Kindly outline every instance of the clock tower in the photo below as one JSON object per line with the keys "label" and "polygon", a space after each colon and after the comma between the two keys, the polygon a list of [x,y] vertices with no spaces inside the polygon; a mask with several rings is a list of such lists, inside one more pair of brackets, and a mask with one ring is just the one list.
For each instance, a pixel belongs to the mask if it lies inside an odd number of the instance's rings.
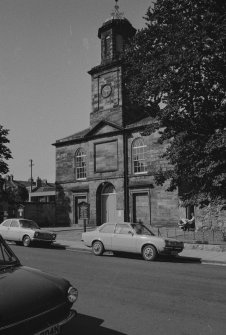
{"label": "clock tower", "polygon": [[122,82],[122,72],[121,57],[127,43],[128,39],[132,37],[136,33],[136,29],[131,24],[119,11],[119,7],[117,4],[118,0],[116,0],[116,4],[111,15],[98,30],[98,37],[101,41],[101,64],[93,68],[88,72],[91,76],[92,84],[92,110],[90,116],[90,125],[94,126],[102,120],[106,120],[117,124],[120,126],[124,126],[123,107]]}

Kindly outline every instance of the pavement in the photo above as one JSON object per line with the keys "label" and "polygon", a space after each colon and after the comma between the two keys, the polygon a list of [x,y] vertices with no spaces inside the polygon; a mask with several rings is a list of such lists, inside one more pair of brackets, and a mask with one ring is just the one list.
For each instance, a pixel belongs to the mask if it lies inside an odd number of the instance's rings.
{"label": "pavement", "polygon": [[[203,244],[185,243],[183,251],[179,255],[180,259],[184,259],[198,261],[204,264],[212,264],[226,266],[226,245],[207,244]],[[86,252],[91,252],[91,248],[85,246],[83,242],[82,243],[81,238],[83,231],[83,227],[51,227],[47,228],[42,228],[42,229],[51,231],[57,233],[56,244],[64,247],[68,250],[74,250]],[[86,231],[90,231],[96,228],[91,227],[87,227]]]}

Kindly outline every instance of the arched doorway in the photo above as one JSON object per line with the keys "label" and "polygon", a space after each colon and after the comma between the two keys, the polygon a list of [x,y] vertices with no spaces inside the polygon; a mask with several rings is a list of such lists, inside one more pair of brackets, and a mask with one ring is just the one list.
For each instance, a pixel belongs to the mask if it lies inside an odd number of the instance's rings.
{"label": "arched doorway", "polygon": [[97,212],[98,214],[98,220],[99,224],[101,224],[107,222],[112,222],[116,220],[116,192],[114,186],[110,183],[102,183],[98,189],[97,194],[97,206],[99,207]]}

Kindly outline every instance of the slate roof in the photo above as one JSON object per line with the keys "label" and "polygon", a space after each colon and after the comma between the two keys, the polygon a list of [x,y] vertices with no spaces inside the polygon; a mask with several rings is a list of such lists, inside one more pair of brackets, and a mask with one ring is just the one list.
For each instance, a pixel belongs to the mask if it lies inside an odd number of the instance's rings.
{"label": "slate roof", "polygon": [[154,118],[150,116],[148,116],[148,117],[140,119],[139,121],[135,122],[132,123],[126,126],[125,129],[131,129],[139,127],[146,126],[154,121]]}
{"label": "slate roof", "polygon": [[52,145],[56,145],[56,144],[65,142],[75,140],[84,138],[87,133],[92,129],[90,126],[89,128],[66,137],[58,140]]}
{"label": "slate roof", "polygon": [[[13,180],[14,183],[18,183],[26,187],[26,188],[30,187],[31,184],[30,181],[23,181]],[[32,185],[35,185],[35,182],[33,181]]]}
{"label": "slate roof", "polygon": [[32,193],[35,192],[44,192],[55,191],[55,184],[53,183],[49,183],[45,184],[41,185],[43,186],[37,187],[33,187],[32,192]]}
{"label": "slate roof", "polygon": [[[41,184],[40,186],[36,186],[37,182],[33,181],[32,186],[32,192],[37,192],[35,191],[42,192],[46,192],[55,190],[55,183],[49,183],[45,180],[41,180]],[[5,179],[6,188],[8,186],[21,187],[19,186],[23,187],[30,188],[31,184],[30,181],[15,180],[11,178],[10,180]]]}
{"label": "slate roof", "polygon": [[89,135],[89,134],[92,135],[95,131],[97,129],[101,126],[106,124],[111,126],[117,130],[123,130],[123,128],[116,124],[112,122],[110,122],[106,120],[101,120],[99,123],[82,131],[76,133],[66,137],[58,140],[52,145],[55,145],[66,142],[70,142],[70,141],[82,139]]}
{"label": "slate roof", "polygon": [[26,187],[26,188],[30,186],[30,182],[28,181],[21,181],[12,179],[10,180],[5,179],[5,183],[6,187],[10,187],[8,186],[15,187]]}
{"label": "slate roof", "polygon": [[102,120],[97,124],[91,127],[85,129],[79,132],[75,133],[71,135],[58,140],[54,143],[52,144],[56,146],[62,143],[62,144],[68,142],[85,139],[85,137],[93,136],[95,133],[95,131],[104,125],[109,125],[117,131],[129,130],[133,130],[133,129],[146,126],[155,120],[152,117],[148,116],[148,117],[140,119],[139,121],[131,123],[124,128],[112,122],[106,120]]}

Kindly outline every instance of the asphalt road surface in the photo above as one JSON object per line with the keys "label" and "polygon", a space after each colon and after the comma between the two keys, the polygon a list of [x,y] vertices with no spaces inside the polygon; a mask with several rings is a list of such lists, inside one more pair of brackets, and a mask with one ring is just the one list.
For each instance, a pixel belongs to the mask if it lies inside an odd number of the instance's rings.
{"label": "asphalt road surface", "polygon": [[129,257],[117,257],[108,255],[97,257],[85,252],[69,251],[63,249],[27,248],[20,246],[11,246],[24,265],[34,267],[67,278],[79,291],[79,297],[74,306],[78,313],[77,318],[67,325],[64,331],[64,335],[72,335],[76,334],[83,335],[124,335],[158,335],[162,334],[173,335],[226,335],[226,267],[210,265],[203,265],[197,262],[168,260],[164,259],[154,262],[146,262],[139,258]]}

